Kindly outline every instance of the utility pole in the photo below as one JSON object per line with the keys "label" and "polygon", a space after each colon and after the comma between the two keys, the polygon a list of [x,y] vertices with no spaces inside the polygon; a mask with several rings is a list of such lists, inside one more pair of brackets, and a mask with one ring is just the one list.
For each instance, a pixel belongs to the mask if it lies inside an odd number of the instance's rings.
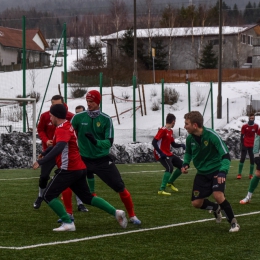
{"label": "utility pole", "polygon": [[222,16],[222,0],[219,0],[219,49],[218,68],[218,88],[217,107],[217,118],[220,119],[222,118],[222,25],[223,21]]}
{"label": "utility pole", "polygon": [[133,75],[136,76],[137,79],[137,42],[136,27],[136,0],[134,0],[134,71]]}

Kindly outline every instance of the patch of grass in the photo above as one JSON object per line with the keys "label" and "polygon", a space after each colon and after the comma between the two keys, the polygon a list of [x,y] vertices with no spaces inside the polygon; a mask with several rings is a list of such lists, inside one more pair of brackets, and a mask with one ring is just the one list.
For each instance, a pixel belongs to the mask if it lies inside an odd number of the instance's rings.
{"label": "patch of grass", "polygon": [[[229,223],[224,218],[221,224],[216,224],[212,215],[205,211],[192,208],[190,200],[195,170],[191,168],[188,175],[182,175],[174,182],[180,192],[172,192],[172,196],[166,197],[158,196],[157,192],[163,175],[163,168],[159,163],[139,164],[123,164],[118,166],[127,188],[132,195],[136,213],[142,222],[141,228],[130,224],[126,229],[122,229],[113,217],[98,209],[88,205],[89,213],[78,212],[75,197],[73,202],[76,232],[53,232],[52,229],[59,226],[56,222],[58,218],[52,210],[44,202],[39,210],[33,209],[33,203],[37,196],[39,171],[28,169],[0,170],[0,194],[1,198],[0,225],[0,259],[7,259],[94,259],[114,259],[179,259],[247,259],[254,260],[259,259],[260,250],[257,239],[260,229],[258,225],[259,214],[246,215],[251,212],[259,212],[260,197],[259,192],[259,186],[256,190],[251,203],[247,205],[240,205],[238,201],[245,197],[249,183],[248,175],[249,171],[249,161],[246,160],[241,180],[236,180],[239,161],[232,161],[232,166],[227,178],[226,197],[231,204],[236,215],[246,214],[237,218],[241,228],[240,232],[234,233],[229,233]],[[119,209],[125,209],[118,195],[96,177],[96,193]],[[26,246],[20,250],[13,249]],[[54,244],[62,241],[65,244]],[[206,222],[196,222],[204,219]]]}

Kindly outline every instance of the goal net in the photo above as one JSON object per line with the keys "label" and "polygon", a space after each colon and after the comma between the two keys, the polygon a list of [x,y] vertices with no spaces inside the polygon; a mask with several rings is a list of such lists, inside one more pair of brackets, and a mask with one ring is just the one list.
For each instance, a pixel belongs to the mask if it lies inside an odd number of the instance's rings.
{"label": "goal net", "polygon": [[4,134],[12,133],[13,131],[20,132],[32,132],[32,139],[33,161],[37,160],[36,159],[36,99],[32,98],[0,98],[0,134],[6,133]]}

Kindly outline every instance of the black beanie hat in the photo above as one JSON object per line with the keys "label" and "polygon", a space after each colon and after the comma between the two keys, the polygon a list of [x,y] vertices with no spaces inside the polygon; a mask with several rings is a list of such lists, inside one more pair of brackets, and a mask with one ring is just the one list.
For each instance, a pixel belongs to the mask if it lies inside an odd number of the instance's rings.
{"label": "black beanie hat", "polygon": [[62,104],[57,104],[52,106],[51,105],[50,112],[51,114],[56,117],[60,119],[66,119],[67,110],[66,109],[64,105]]}

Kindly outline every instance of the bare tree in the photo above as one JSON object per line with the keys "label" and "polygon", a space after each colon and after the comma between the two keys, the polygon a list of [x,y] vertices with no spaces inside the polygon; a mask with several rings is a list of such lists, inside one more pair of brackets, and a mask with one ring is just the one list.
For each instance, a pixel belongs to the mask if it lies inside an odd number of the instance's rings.
{"label": "bare tree", "polygon": [[168,69],[172,68],[171,67],[171,63],[172,49],[174,38],[174,28],[177,15],[177,11],[170,6],[172,5],[168,5],[164,11],[165,19],[164,18],[161,22],[161,26],[166,27],[169,34],[168,35]]}
{"label": "bare tree", "polygon": [[148,43],[148,54],[149,58],[151,56],[152,44],[152,38],[156,35],[153,35],[153,30],[150,29],[158,27],[159,21],[158,11],[156,14],[153,13],[154,9],[154,0],[144,0],[144,5],[142,9],[142,10],[146,10],[145,11],[144,15],[139,18],[141,24],[147,29]]}
{"label": "bare tree", "polygon": [[128,19],[128,14],[126,5],[124,1],[120,0],[113,0],[109,3],[111,4],[110,9],[110,13],[111,21],[115,28],[117,36],[116,45],[116,57],[118,57],[119,45],[119,39],[118,32],[124,28],[126,28],[126,26]]}

